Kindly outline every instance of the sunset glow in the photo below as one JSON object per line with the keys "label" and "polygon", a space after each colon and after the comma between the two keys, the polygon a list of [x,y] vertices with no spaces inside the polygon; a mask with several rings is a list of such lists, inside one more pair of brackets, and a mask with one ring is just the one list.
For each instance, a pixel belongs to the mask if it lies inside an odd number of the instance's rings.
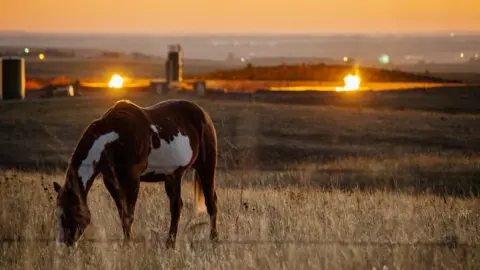
{"label": "sunset glow", "polygon": [[[251,0],[237,1],[212,0],[201,2],[191,0],[165,1],[144,0],[135,2],[110,0],[66,1],[56,0],[42,1],[26,0],[22,1],[2,0],[2,16],[0,16],[0,30],[17,30],[37,32],[90,33],[170,33],[174,34],[195,33],[296,33],[363,32],[377,33],[382,32],[410,32],[445,31],[446,35],[460,31],[480,31],[480,21],[477,14],[480,9],[480,1],[470,0],[422,0],[393,0],[389,1],[379,0],[354,1],[346,0],[328,1],[306,0],[299,3],[287,0],[274,1],[272,0],[258,1]],[[338,14],[342,14],[342,19],[338,20]]]}

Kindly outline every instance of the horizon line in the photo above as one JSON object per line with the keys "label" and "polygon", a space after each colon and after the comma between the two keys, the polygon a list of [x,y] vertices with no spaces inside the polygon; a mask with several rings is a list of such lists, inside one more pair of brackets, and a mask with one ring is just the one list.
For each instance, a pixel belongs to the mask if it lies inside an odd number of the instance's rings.
{"label": "horizon line", "polygon": [[182,31],[174,32],[91,32],[81,31],[73,32],[51,31],[37,31],[9,29],[0,30],[0,34],[13,34],[36,35],[62,35],[66,36],[71,35],[81,35],[104,36],[357,36],[361,35],[365,36],[406,35],[414,36],[423,35],[448,35],[452,33],[456,35],[480,35],[480,30],[443,30],[421,31],[411,31],[383,32],[379,31],[371,32],[346,32],[325,32],[327,31],[315,32],[246,32],[241,31],[233,32],[180,32]]}

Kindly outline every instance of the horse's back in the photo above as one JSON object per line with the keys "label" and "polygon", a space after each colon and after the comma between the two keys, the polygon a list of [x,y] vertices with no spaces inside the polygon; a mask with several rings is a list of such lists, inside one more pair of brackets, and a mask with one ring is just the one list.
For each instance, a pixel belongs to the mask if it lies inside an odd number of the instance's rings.
{"label": "horse's back", "polygon": [[162,112],[175,110],[180,109],[191,109],[201,111],[203,112],[203,110],[200,106],[195,103],[188,100],[180,99],[168,99],[170,100],[165,100],[144,108],[147,112],[153,113],[155,112],[162,111]]}
{"label": "horse's back", "polygon": [[179,99],[172,99],[168,100],[162,101],[148,107],[144,107],[144,109],[151,118],[152,122],[161,122],[167,119],[171,121],[173,120],[179,124],[189,125],[187,124],[196,125],[207,122],[209,125],[213,125],[209,115],[204,109],[197,104],[193,102],[187,100]]}

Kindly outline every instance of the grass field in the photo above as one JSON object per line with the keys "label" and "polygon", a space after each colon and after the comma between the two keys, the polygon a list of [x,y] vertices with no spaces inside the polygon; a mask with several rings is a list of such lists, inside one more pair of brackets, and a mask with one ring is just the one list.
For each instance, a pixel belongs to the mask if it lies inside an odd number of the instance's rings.
{"label": "grass field", "polygon": [[[220,244],[214,248],[208,241],[207,215],[193,218],[190,173],[186,176],[182,191],[185,207],[182,213],[177,250],[166,250],[163,245],[169,222],[167,198],[162,184],[142,184],[133,228],[138,241],[132,248],[122,248],[118,242],[110,239],[121,239],[121,227],[113,202],[100,181],[96,182],[88,198],[94,222],[76,251],[70,252],[47,241],[55,233],[53,192],[50,184],[55,180],[63,183],[63,170],[84,126],[100,115],[116,101],[112,98],[81,98],[4,103],[0,104],[0,164],[3,168],[0,177],[2,210],[0,217],[0,267],[7,269],[62,269],[66,268],[85,269],[199,269],[374,269],[476,269],[480,264],[480,185],[479,178],[480,156],[480,116],[476,114],[447,114],[438,112],[315,106],[253,104],[244,102],[195,100],[212,115],[219,136],[220,162],[218,170]],[[142,105],[150,105],[162,98],[155,96],[137,96],[130,99]]]}

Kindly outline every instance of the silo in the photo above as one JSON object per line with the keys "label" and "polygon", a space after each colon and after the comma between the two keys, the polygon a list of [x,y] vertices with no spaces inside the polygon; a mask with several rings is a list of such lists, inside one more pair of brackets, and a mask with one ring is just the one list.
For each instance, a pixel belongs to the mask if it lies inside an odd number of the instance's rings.
{"label": "silo", "polygon": [[168,51],[168,55],[166,63],[166,80],[169,82],[175,81],[176,82],[181,82],[183,79],[183,63],[181,46],[178,44],[174,45],[170,45]]}
{"label": "silo", "polygon": [[2,67],[3,65],[2,60],[0,57],[0,100],[4,99],[3,98],[3,79],[2,81],[3,75]]}
{"label": "silo", "polygon": [[25,99],[25,62],[23,58],[17,57],[3,57],[1,63],[1,80],[0,78],[1,85],[2,99],[4,100]]}

